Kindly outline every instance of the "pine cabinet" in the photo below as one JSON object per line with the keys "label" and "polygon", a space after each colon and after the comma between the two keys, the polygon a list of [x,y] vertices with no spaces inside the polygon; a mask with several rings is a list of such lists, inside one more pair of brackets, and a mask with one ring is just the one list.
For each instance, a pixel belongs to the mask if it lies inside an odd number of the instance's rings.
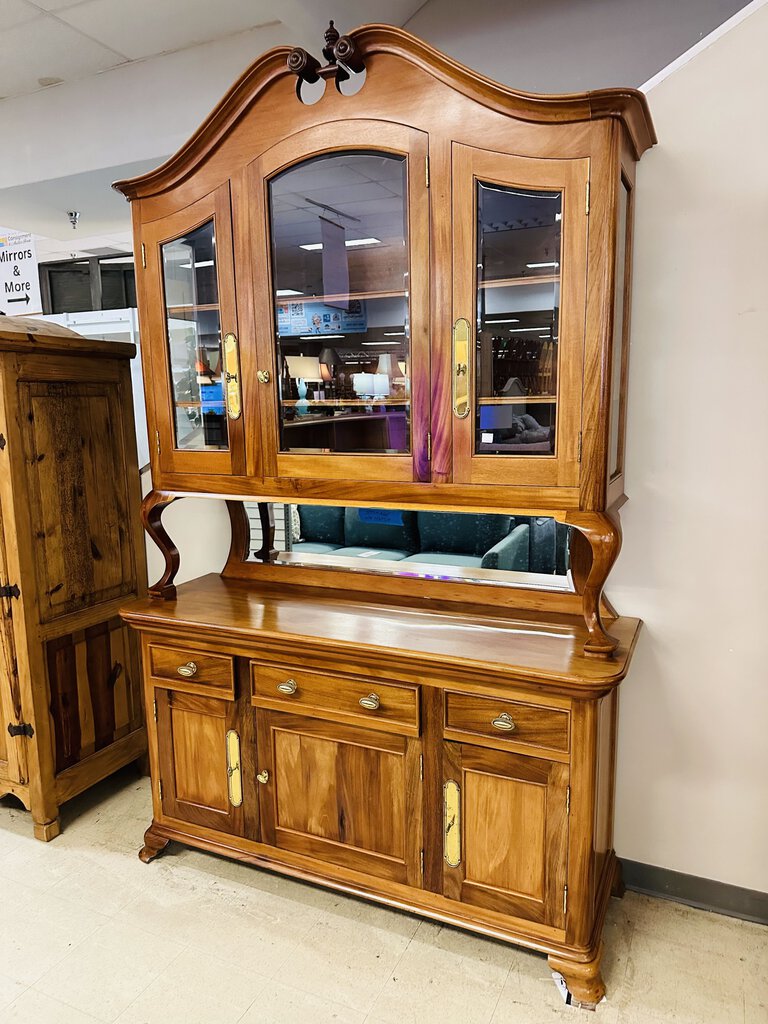
{"label": "pine cabinet", "polygon": [[[343,37],[330,25],[321,61],[301,48],[277,47],[255,60],[185,146],[159,169],[116,186],[133,205],[153,481],[141,518],[166,563],[147,600],[123,608],[124,619],[141,632],[147,678],[154,815],[140,856],[149,861],[173,839],[547,952],[577,1001],[593,1006],[601,999],[600,936],[610,893],[620,885],[612,838],[617,689],[628,668],[640,623],[616,614],[602,592],[621,545],[633,211],[636,162],[656,140],[644,96],[629,89],[537,97],[497,85],[393,26],[367,25]],[[217,495],[228,502],[233,544],[222,574],[175,587],[180,555],[161,522],[164,508],[187,495]],[[495,587],[494,570],[537,562],[524,545],[538,522],[552,542],[571,536],[546,564],[567,566],[557,587],[542,576]],[[331,524],[276,558],[273,502],[297,503],[298,529],[324,509]],[[243,499],[257,500],[262,533],[254,562]],[[379,548],[401,568],[387,579],[372,565]],[[443,541],[462,570],[448,575]]]}
{"label": "pine cabinet", "polygon": [[65,328],[22,317],[0,318],[0,794],[12,793],[30,810],[35,836],[45,842],[60,834],[59,805],[146,752],[141,676],[136,639],[122,622],[118,612],[121,603],[146,591],[144,539],[135,521],[140,499],[129,363],[134,345],[88,340]]}

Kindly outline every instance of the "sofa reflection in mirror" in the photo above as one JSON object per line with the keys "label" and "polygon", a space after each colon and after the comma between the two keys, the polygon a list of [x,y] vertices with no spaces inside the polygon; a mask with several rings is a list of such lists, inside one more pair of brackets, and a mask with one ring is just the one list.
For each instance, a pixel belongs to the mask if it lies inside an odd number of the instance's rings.
{"label": "sofa reflection in mirror", "polygon": [[[277,562],[413,575],[527,585],[529,581],[562,589],[570,586],[567,526],[551,518],[489,514],[454,513],[373,508],[287,504],[275,507]],[[258,550],[259,525],[256,506],[252,506],[252,550]]]}

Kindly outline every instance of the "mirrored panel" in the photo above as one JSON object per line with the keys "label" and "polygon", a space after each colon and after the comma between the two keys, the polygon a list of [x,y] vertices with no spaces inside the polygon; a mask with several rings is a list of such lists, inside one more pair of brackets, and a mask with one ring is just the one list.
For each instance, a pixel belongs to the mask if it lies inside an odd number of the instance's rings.
{"label": "mirrored panel", "polygon": [[176,447],[187,450],[216,450],[228,448],[228,432],[223,389],[219,301],[216,263],[214,224],[211,220],[193,231],[162,246],[162,261]]}
{"label": "mirrored panel", "polygon": [[[569,552],[570,528],[549,517],[537,517],[332,506],[274,504],[276,564],[330,568],[414,578],[572,591]],[[248,504],[252,552],[264,551],[258,506]]]}
{"label": "mirrored panel", "polygon": [[555,452],[558,360],[562,198],[560,191],[542,191],[477,182],[477,334],[475,384],[475,454],[552,456]]}
{"label": "mirrored panel", "polygon": [[410,452],[410,374],[406,159],[383,153],[345,152],[309,159],[272,179],[269,190],[277,363],[280,371],[279,400],[280,450],[284,452],[394,454]]}

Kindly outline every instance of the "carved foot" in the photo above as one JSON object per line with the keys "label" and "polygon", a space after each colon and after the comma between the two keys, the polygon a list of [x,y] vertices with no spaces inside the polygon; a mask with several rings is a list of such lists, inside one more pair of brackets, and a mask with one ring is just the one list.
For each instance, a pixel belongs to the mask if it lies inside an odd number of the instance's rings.
{"label": "carved foot", "polygon": [[615,861],[615,870],[613,882],[611,888],[611,896],[620,899],[624,897],[626,890],[623,878],[623,870],[621,862],[617,859]]}
{"label": "carved foot", "polygon": [[618,641],[607,633],[601,619],[601,602],[603,587],[620,551],[621,545],[621,532],[618,520],[605,513],[574,512],[568,515],[565,522],[577,529],[589,544],[588,565],[579,556],[580,552],[575,551],[576,558],[573,567],[577,590],[581,594],[583,613],[588,632],[588,638],[583,650],[586,655],[601,657],[611,657],[618,646]]}
{"label": "carved foot", "polygon": [[153,490],[144,498],[141,508],[141,517],[144,528],[160,551],[165,561],[165,570],[160,579],[148,588],[149,596],[168,600],[176,599],[176,590],[174,580],[179,568],[180,558],[178,550],[162,525],[161,516],[166,507],[176,499],[175,495]]}
{"label": "carved foot", "polygon": [[60,816],[51,820],[43,822],[33,821],[33,829],[34,837],[39,840],[44,842],[48,842],[57,837],[61,831]]}
{"label": "carved foot", "polygon": [[144,845],[139,854],[139,859],[144,863],[148,863],[165,850],[168,845],[170,840],[157,835],[151,826],[145,833],[144,838]]}
{"label": "carved foot", "polygon": [[556,956],[548,956],[549,967],[563,976],[571,996],[571,1004],[578,1006],[583,1009],[594,1010],[605,994],[605,988],[600,969],[602,950],[602,943],[592,961],[580,962],[560,959]]}

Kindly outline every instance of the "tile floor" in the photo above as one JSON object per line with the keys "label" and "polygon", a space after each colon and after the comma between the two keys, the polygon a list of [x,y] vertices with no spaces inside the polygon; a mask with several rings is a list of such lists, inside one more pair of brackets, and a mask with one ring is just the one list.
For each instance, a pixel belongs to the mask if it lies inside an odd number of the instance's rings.
{"label": "tile floor", "polygon": [[30,817],[8,798],[0,802],[0,1023],[15,1024],[362,1024],[548,1024],[557,1020],[601,1024],[768,1024],[768,928],[633,894],[611,903],[606,938],[605,973],[610,997],[593,1016],[563,1005],[543,957],[178,846],[146,867],[136,857],[150,814],[149,784],[130,768],[65,807],[63,835],[47,846],[32,839]]}

